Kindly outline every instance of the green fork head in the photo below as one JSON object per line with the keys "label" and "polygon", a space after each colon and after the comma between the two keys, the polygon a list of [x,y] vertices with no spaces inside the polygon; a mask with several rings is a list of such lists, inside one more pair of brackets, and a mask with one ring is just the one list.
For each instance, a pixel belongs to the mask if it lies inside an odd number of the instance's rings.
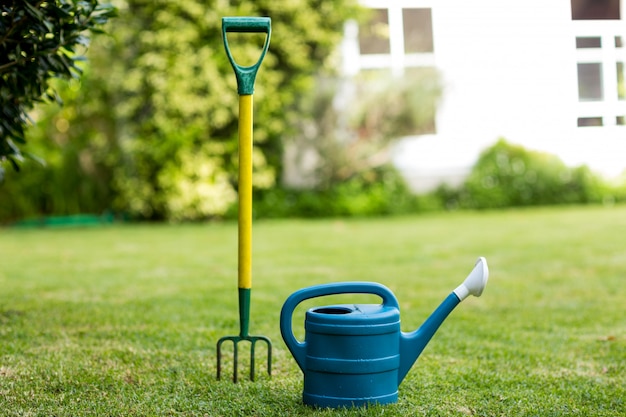
{"label": "green fork head", "polygon": [[254,380],[255,376],[255,350],[257,342],[261,342],[267,344],[267,367],[268,375],[271,375],[272,353],[272,345],[270,339],[264,336],[259,336],[249,335],[250,299],[251,289],[239,288],[239,314],[240,332],[238,336],[225,336],[219,339],[217,343],[217,379],[221,379],[222,367],[222,346],[224,342],[228,341],[233,343],[233,382],[237,382],[238,378],[238,344],[242,342],[250,342],[250,380]]}
{"label": "green fork head", "polygon": [[256,343],[260,341],[267,345],[267,367],[268,375],[271,375],[271,351],[272,347],[271,342],[266,336],[254,336],[248,335],[246,336],[227,336],[220,338],[217,344],[217,380],[221,379],[222,369],[221,371],[222,357],[222,345],[225,341],[229,341],[233,343],[233,382],[238,382],[238,344],[245,341],[250,343],[250,368],[249,377],[252,382],[255,378],[255,351]]}

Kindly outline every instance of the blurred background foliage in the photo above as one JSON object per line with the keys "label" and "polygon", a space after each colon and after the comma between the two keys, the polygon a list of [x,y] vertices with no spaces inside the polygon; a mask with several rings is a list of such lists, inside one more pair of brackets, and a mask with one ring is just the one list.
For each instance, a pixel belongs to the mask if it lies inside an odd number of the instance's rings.
{"label": "blurred background foliage", "polygon": [[297,127],[295,135],[286,137],[284,142],[288,145],[289,162],[294,162],[293,170],[284,182],[293,183],[296,176],[295,186],[324,190],[358,176],[365,181],[372,176],[371,170],[384,166],[391,170],[391,145],[400,138],[423,133],[429,133],[433,129],[437,103],[442,90],[437,72],[430,68],[408,73],[401,77],[393,76],[389,71],[368,71],[349,79],[317,77],[316,90],[299,98],[297,107],[298,113],[292,124]]}
{"label": "blurred background foliage", "polygon": [[582,204],[595,203],[610,204],[626,201],[626,181],[609,182],[594,173],[586,166],[568,167],[557,157],[551,154],[529,150],[501,139],[482,153],[462,187],[453,188],[443,185],[433,195],[446,208],[492,209],[514,207],[565,204]]}
{"label": "blurred background foliage", "polygon": [[[8,169],[0,186],[0,223],[28,218],[86,213],[111,213],[131,219],[180,221],[235,216],[237,185],[237,97],[235,76],[225,55],[221,37],[221,17],[232,15],[272,16],[272,40],[255,85],[254,209],[256,217],[378,215],[458,208],[483,209],[546,204],[607,203],[626,201],[626,186],[606,183],[585,167],[569,168],[554,156],[530,151],[502,140],[484,152],[463,185],[454,189],[445,185],[427,195],[414,195],[390,161],[389,148],[398,137],[433,132],[436,106],[442,89],[438,74],[432,70],[410,72],[400,79],[384,73],[365,73],[354,79],[342,79],[335,73],[344,20],[364,16],[354,0],[222,1],[115,0],[119,15],[105,26],[106,34],[94,38],[80,78],[54,84],[65,104],[39,105],[30,116],[38,122],[27,131],[27,151],[47,161],[45,165],[26,160],[20,173]],[[243,35],[231,40],[228,36],[238,63],[257,61],[261,38]]]}
{"label": "blurred background foliage", "polygon": [[[281,169],[282,139],[295,129],[287,122],[296,118],[295,99],[313,88],[313,76],[331,67],[336,45],[341,41],[344,20],[360,15],[354,0],[232,1],[119,0],[111,2],[118,8],[118,16],[105,27],[106,34],[93,40],[81,80],[58,84],[64,107],[40,106],[32,116],[39,123],[28,131],[27,150],[47,160],[46,168],[27,162],[20,174],[7,170],[5,181],[0,187],[0,219],[7,220],[34,215],[57,215],[112,210],[139,219],[198,219],[223,215],[236,200],[237,106],[236,80],[224,52],[221,35],[221,17],[233,15],[272,16],[273,29],[270,50],[257,77],[255,111],[254,186],[264,190],[275,185]],[[235,58],[243,64],[259,56],[253,35],[232,40]]]}
{"label": "blurred background foliage", "polygon": [[78,64],[83,58],[80,54],[88,45],[92,34],[101,32],[101,27],[111,18],[115,16],[116,10],[108,4],[102,4],[97,0],[61,0],[55,1],[7,0],[0,3],[0,181],[3,177],[5,165],[10,165],[17,171],[25,158],[38,159],[33,154],[23,153],[21,147],[25,142],[25,128],[29,125],[30,119],[28,114],[36,104],[45,101],[59,101],[56,91],[51,86],[51,79],[71,79],[80,76],[81,71]]}
{"label": "blurred background foliage", "polygon": [[600,204],[609,205],[626,202],[626,178],[608,181],[594,173],[587,166],[569,167],[554,155],[526,149],[502,139],[484,151],[461,186],[453,187],[445,184],[430,192],[417,195],[412,193],[397,170],[388,165],[367,169],[344,181],[338,182],[327,188],[302,190],[278,188],[262,195],[255,208],[259,217],[276,217],[303,216],[307,217],[388,215],[463,209],[484,210],[516,207],[573,204]]}

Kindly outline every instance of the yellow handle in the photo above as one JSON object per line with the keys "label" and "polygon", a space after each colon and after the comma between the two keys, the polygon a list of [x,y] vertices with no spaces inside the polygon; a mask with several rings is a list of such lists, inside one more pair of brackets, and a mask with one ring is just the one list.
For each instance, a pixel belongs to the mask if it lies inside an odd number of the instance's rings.
{"label": "yellow handle", "polygon": [[252,213],[252,149],[253,141],[252,137],[253,127],[253,114],[252,110],[253,102],[252,95],[239,95],[239,122],[238,126],[239,134],[239,177],[238,181],[239,187],[238,242],[238,287],[243,288],[250,289],[252,284],[251,269]]}

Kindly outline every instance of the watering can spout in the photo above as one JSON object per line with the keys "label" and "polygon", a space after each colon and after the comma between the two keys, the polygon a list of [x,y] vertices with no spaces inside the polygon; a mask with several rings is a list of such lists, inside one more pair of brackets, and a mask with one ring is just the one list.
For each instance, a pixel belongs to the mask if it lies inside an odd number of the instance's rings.
{"label": "watering can spout", "polygon": [[483,291],[488,279],[488,266],[485,258],[480,257],[477,261],[473,269],[461,285],[458,286],[439,306],[431,315],[416,331],[408,333],[402,333],[400,343],[400,366],[398,372],[398,384],[400,384],[425,347],[431,339],[442,323],[456,306],[470,294],[479,297]]}
{"label": "watering can spout", "polygon": [[469,294],[480,297],[487,283],[489,273],[487,263],[485,257],[480,257],[477,261],[473,269],[461,285],[456,288],[453,292],[458,297],[460,301],[464,300]]}

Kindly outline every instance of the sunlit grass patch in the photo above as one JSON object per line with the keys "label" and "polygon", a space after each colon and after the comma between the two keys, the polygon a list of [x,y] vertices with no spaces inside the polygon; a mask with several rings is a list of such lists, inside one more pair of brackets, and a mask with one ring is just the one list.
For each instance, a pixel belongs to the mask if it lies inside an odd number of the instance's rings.
{"label": "sunlit grass patch", "polygon": [[[118,225],[86,229],[0,230],[0,402],[3,415],[210,415],[287,415],[434,415],[566,415],[607,416],[624,415],[626,392],[626,328],[624,305],[626,206],[609,208],[595,207],[428,214],[423,216],[364,220],[289,220],[256,222],[254,228],[251,333],[269,336],[273,342],[273,377],[264,375],[264,351],[257,352],[257,382],[246,381],[249,361],[243,352],[239,384],[232,384],[232,351],[225,349],[224,381],[216,381],[215,344],[220,337],[238,333],[235,223],[212,223],[189,225]],[[278,327],[279,310],[287,296],[301,287],[326,282],[364,280],[381,282],[393,290],[400,301],[403,331],[414,330],[469,273],[477,256],[488,258],[491,276],[483,297],[466,299],[447,319],[401,385],[397,405],[332,411],[311,409],[301,404],[302,374],[282,342]],[[295,335],[302,336],[303,308],[296,310]],[[315,299],[308,306],[330,304],[333,300]],[[363,302],[377,302],[376,298],[345,297]]]}

